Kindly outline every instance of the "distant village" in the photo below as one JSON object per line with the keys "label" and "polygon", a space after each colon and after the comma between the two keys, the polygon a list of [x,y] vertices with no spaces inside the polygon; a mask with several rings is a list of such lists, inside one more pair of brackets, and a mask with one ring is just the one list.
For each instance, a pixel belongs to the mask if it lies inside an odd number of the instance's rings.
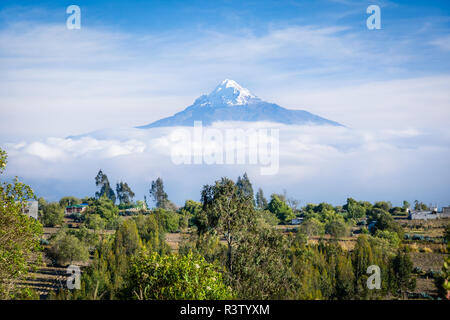
{"label": "distant village", "polygon": [[[134,204],[128,206],[125,208],[119,208],[119,215],[126,216],[136,214],[142,209],[146,210],[147,208],[144,202],[139,201]],[[80,203],[82,204],[70,205],[66,206],[64,212],[64,216],[69,216],[73,214],[81,214],[85,212],[89,206],[87,203]],[[39,209],[38,201],[32,200],[34,201],[28,201],[26,206],[23,210],[24,214],[25,214],[37,220],[38,220],[38,207]]]}
{"label": "distant village", "polygon": [[[415,210],[407,209],[408,215],[408,220],[431,220],[443,218],[450,218],[450,206],[446,207],[442,207],[439,212],[438,207],[431,207],[430,210]],[[65,208],[65,214],[66,216],[77,213],[80,214],[84,212],[88,207],[88,203],[81,203],[83,204],[70,205]],[[24,213],[33,218],[38,219],[38,201],[28,201],[26,206],[24,210]],[[131,215],[136,214],[142,209],[147,209],[143,203],[138,201],[138,203],[125,209],[120,209],[120,215]],[[290,221],[290,225],[300,225],[303,221],[303,217],[296,217]]]}

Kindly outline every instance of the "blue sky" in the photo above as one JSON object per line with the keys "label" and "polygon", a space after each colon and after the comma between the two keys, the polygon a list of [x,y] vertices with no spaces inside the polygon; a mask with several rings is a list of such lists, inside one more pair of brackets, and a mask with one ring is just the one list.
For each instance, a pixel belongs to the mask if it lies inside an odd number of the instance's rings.
{"label": "blue sky", "polygon": [[[0,143],[10,154],[9,176],[18,175],[34,186],[40,194],[54,199],[64,194],[84,195],[93,191],[92,183],[87,188],[84,181],[94,176],[100,167],[109,169],[111,180],[129,179],[142,198],[151,181],[158,175],[164,176],[170,192],[179,204],[189,197],[197,200],[201,185],[225,174],[236,176],[249,168],[215,168],[202,171],[173,169],[163,157],[149,159],[140,154],[140,144],[130,138],[121,144],[116,141],[90,141],[92,148],[124,148],[131,153],[126,156],[98,159],[89,150],[77,159],[77,165],[60,155],[73,150],[75,144],[63,138],[106,128],[128,128],[149,123],[182,110],[202,94],[210,91],[225,78],[233,79],[263,99],[293,109],[303,109],[344,124],[355,131],[351,133],[336,133],[360,146],[354,153],[332,149],[336,143],[328,141],[320,134],[301,133],[303,151],[306,147],[320,162],[286,155],[285,168],[278,177],[270,179],[250,174],[256,185],[264,187],[266,193],[286,191],[305,202],[329,201],[342,204],[347,196],[373,201],[385,199],[398,203],[404,199],[449,204],[448,184],[450,173],[447,159],[450,159],[448,123],[450,119],[450,3],[446,1],[353,1],[349,0],[291,1],[17,1],[2,0],[0,6]],[[70,3],[81,6],[81,30],[67,30],[65,9]],[[368,30],[366,7],[377,3],[381,8],[381,30]],[[432,191],[426,185],[415,185],[415,174],[424,180],[432,178],[438,187]],[[183,187],[176,183],[180,175],[191,182]],[[429,161],[431,155],[437,160],[431,168]],[[158,140],[153,133],[148,141]]]}

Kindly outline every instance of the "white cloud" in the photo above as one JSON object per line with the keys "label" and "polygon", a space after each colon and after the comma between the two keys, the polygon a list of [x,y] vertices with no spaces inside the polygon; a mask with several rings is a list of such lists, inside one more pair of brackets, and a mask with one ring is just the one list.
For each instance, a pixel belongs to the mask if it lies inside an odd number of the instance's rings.
{"label": "white cloud", "polygon": [[[5,145],[10,157],[8,175],[20,175],[42,195],[52,199],[69,194],[83,196],[94,191],[93,178],[101,167],[113,181],[123,179],[131,184],[140,198],[147,194],[151,180],[159,176],[163,177],[171,197],[179,203],[188,198],[198,200],[201,186],[223,176],[235,177],[247,170],[255,186],[262,186],[266,193],[280,192],[285,188],[294,196],[304,201],[330,201],[342,203],[347,196],[371,200],[425,200],[448,204],[449,158],[450,133],[448,129],[450,97],[450,78],[445,75],[396,79],[415,58],[412,41],[368,37],[344,27],[294,26],[270,29],[256,33],[251,30],[242,30],[238,34],[213,31],[134,35],[84,27],[79,32],[68,31],[63,25],[27,25],[19,23],[0,30],[0,142]],[[344,124],[353,129],[318,127],[280,127],[280,172],[275,176],[260,176],[259,166],[174,165],[170,159],[170,129],[139,130],[123,128],[146,124],[179,111],[193,102],[196,97],[207,92],[225,78],[232,78],[263,99],[291,108],[304,109]],[[63,137],[101,129],[112,128],[73,139]],[[433,41],[445,50],[448,38]],[[267,123],[247,125],[254,128],[266,127]],[[222,129],[230,124],[218,123],[215,128]]]}
{"label": "white cloud", "polygon": [[[133,129],[120,132],[121,140],[116,139],[113,131],[98,132],[91,137],[76,139],[49,138],[44,141],[7,145],[10,158],[8,172],[10,176],[19,175],[36,188],[38,194],[54,198],[69,194],[83,196],[94,190],[93,178],[100,168],[108,174],[112,183],[123,179],[130,183],[140,198],[147,194],[151,179],[162,176],[171,198],[180,204],[188,198],[198,200],[202,185],[224,176],[235,178],[247,170],[255,187],[263,187],[267,194],[287,189],[289,194],[306,202],[331,201],[337,203],[344,203],[346,196],[374,201],[384,199],[399,203],[402,199],[431,201],[446,205],[449,200],[447,182],[450,177],[448,161],[450,154],[450,130],[423,132],[416,129],[364,130],[319,126],[283,126],[265,123],[222,123],[213,124],[215,129],[236,128],[253,129],[277,127],[280,131],[280,143],[279,172],[273,176],[261,176],[261,164],[249,165],[247,160],[246,165],[175,165],[170,158],[172,143],[169,134],[177,128],[167,128],[144,130]],[[48,181],[59,188],[53,190],[48,187]]]}
{"label": "white cloud", "polygon": [[[17,22],[0,30],[0,106],[3,114],[0,120],[0,135],[5,141],[22,137],[40,137],[73,135],[108,127],[130,127],[146,124],[179,111],[201,94],[207,92],[225,78],[233,78],[264,99],[290,106],[324,110],[323,116],[331,118],[337,113],[320,107],[328,100],[316,101],[307,99],[311,90],[322,96],[330,87],[335,88],[369,75],[386,74],[392,69],[411,59],[411,50],[386,38],[383,46],[372,38],[367,39],[348,28],[340,26],[319,27],[307,26],[273,27],[258,33],[251,30],[227,33],[208,30],[191,34],[185,31],[156,34],[131,34],[84,27],[80,30],[67,30],[64,25],[29,24]],[[340,112],[350,118],[345,123],[359,122],[362,118],[347,112],[356,106],[347,95],[352,94],[350,84],[345,95],[336,96]],[[321,93],[317,92],[317,83],[322,86]],[[311,101],[315,104],[302,104]]]}
{"label": "white cloud", "polygon": [[140,153],[144,152],[147,146],[144,142],[131,139],[126,141],[108,140],[99,140],[89,137],[84,137],[79,139],[48,138],[41,142],[40,141],[28,143],[10,144],[6,144],[16,153],[35,156],[43,160],[47,160],[51,162],[63,162],[69,159],[88,158],[113,158],[118,156],[129,155],[135,153]]}

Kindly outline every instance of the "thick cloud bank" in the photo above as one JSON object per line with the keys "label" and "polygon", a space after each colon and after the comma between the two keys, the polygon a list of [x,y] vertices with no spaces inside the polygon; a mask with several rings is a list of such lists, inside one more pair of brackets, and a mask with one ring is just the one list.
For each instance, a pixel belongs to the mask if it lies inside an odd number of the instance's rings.
{"label": "thick cloud bank", "polygon": [[[450,202],[448,183],[450,179],[449,161],[450,157],[450,129],[444,130],[403,128],[384,130],[356,130],[349,128],[321,126],[286,126],[267,123],[237,123],[223,122],[202,128],[202,149],[198,149],[194,129],[185,127],[152,129],[148,130],[132,129],[104,130],[77,137],[58,138],[54,137],[38,141],[5,144],[9,155],[8,175],[21,177],[34,188],[38,195],[54,199],[71,194],[79,196],[90,195],[95,191],[94,178],[99,168],[107,173],[112,183],[123,180],[130,184],[140,199],[147,193],[151,181],[160,175],[164,180],[170,197],[180,205],[187,199],[198,200],[202,186],[224,176],[235,178],[247,171],[255,187],[262,187],[266,193],[287,191],[288,195],[300,199],[303,203],[324,201],[342,203],[348,196],[373,201],[383,199],[398,203],[405,199],[411,201],[416,199],[448,206]],[[274,157],[262,161],[258,151],[264,141],[270,153],[270,142],[277,138],[276,158],[278,169],[270,174],[263,174],[261,168],[275,166]],[[226,130],[240,130],[251,137],[251,133],[263,133],[257,145],[251,145],[248,139],[237,140],[231,147],[226,140]],[[174,153],[180,155],[180,151],[193,150],[190,162],[175,161]],[[241,161],[227,162],[226,153],[232,150],[245,155],[245,159]],[[249,159],[256,154],[256,162]],[[222,156],[224,162],[217,161]],[[278,132],[278,138],[272,132]]]}

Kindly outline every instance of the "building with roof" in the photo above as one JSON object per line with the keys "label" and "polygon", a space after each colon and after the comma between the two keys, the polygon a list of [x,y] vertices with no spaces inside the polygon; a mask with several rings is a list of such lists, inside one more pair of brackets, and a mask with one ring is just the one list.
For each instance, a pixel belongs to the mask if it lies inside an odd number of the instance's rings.
{"label": "building with roof", "polygon": [[37,220],[38,218],[38,201],[27,201],[26,205],[25,206],[22,211],[25,214]]}
{"label": "building with roof", "polygon": [[409,210],[409,215],[408,219],[413,220],[431,220],[443,218],[450,218],[450,208],[448,207],[443,207],[441,213],[440,211],[439,213],[437,208],[433,208],[432,210],[422,211],[417,211],[413,210],[413,211]]}
{"label": "building with roof", "polygon": [[88,204],[84,203],[76,205],[72,205],[68,206],[65,208],[65,215],[68,215],[76,213],[81,213],[85,212],[88,207]]}

